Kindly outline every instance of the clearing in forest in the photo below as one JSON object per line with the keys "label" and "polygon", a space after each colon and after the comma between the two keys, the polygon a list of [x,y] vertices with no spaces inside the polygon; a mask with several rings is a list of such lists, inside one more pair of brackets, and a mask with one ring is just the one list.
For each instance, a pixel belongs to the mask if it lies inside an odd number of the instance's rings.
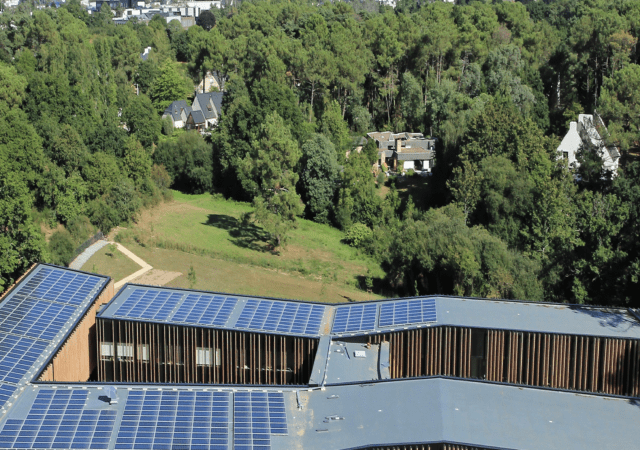
{"label": "clearing in forest", "polygon": [[[166,286],[198,289],[241,294],[333,302],[352,300],[371,300],[379,297],[363,290],[365,276],[382,277],[383,272],[375,261],[341,242],[344,233],[334,228],[305,220],[298,220],[298,228],[292,232],[287,247],[274,255],[267,243],[267,236],[259,226],[242,220],[242,215],[253,210],[249,204],[222,199],[208,194],[186,195],[174,191],[174,200],[144,211],[136,224],[128,229],[119,231],[117,239],[156,270],[180,272],[180,276],[167,282]],[[95,255],[82,269],[89,270],[95,265],[98,273],[113,273],[119,259],[102,257],[99,262],[94,261]],[[187,276],[192,266],[195,273],[195,283]],[[160,284],[141,279],[132,281]]]}

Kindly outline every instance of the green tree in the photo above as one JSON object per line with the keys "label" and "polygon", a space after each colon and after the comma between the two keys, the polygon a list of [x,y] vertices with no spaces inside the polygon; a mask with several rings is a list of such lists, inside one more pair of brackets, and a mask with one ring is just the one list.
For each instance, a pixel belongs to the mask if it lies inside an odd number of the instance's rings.
{"label": "green tree", "polygon": [[323,135],[316,134],[302,146],[302,155],[300,167],[300,191],[306,206],[307,216],[318,223],[329,223],[335,193],[339,176],[339,169],[333,144]]}
{"label": "green tree", "polygon": [[130,136],[125,145],[125,150],[124,157],[122,161],[123,171],[133,181],[136,188],[138,188],[145,184],[149,179],[152,163],[151,159],[146,151],[142,146],[139,141],[136,140],[134,136]]}
{"label": "green tree", "polygon": [[469,216],[475,209],[480,197],[480,189],[483,178],[483,174],[478,172],[477,168],[473,166],[470,162],[465,160],[461,163],[463,164],[453,169],[453,178],[447,183],[447,187],[451,190],[455,203],[460,207],[464,214],[464,218],[465,224],[468,223]]}
{"label": "green tree", "polygon": [[18,173],[9,171],[7,166],[0,163],[0,227],[3,231],[0,235],[0,255],[0,292],[5,289],[32,264],[47,259],[47,254],[43,237],[37,230],[33,223],[30,213],[33,203],[27,186]]}
{"label": "green tree", "polygon": [[149,148],[156,142],[161,131],[161,120],[154,108],[150,99],[146,95],[142,94],[138,96],[131,96],[122,112],[122,117],[129,129],[130,134],[140,141],[144,147]]}
{"label": "green tree", "polygon": [[296,142],[282,119],[275,111],[266,118],[258,138],[252,145],[252,153],[243,160],[243,171],[247,172],[248,190],[257,192],[254,202],[256,221],[261,224],[270,235],[273,246],[278,247],[285,245],[290,230],[295,227],[296,217],[303,212],[303,205],[295,189],[298,177],[294,170],[300,158],[300,151]]}
{"label": "green tree", "polygon": [[613,140],[624,150],[636,148],[640,145],[640,66],[636,64],[630,64],[613,74],[612,78],[604,78],[600,99],[600,112],[607,125]]}
{"label": "green tree", "polygon": [[158,75],[155,78],[149,90],[149,95],[157,112],[161,113],[174,101],[184,99],[189,93],[190,89],[185,78],[180,75],[175,65],[171,60],[167,59],[160,66]]}
{"label": "green tree", "polygon": [[352,153],[346,163],[341,179],[336,208],[336,221],[341,228],[345,230],[355,223],[362,223],[371,228],[379,222],[381,200],[377,193],[370,163],[366,155],[362,153]]}
{"label": "green tree", "polygon": [[321,127],[321,132],[330,139],[338,153],[338,157],[341,161],[347,149],[348,150],[351,143],[347,124],[343,118],[338,102],[334,100],[326,107],[322,116]]}

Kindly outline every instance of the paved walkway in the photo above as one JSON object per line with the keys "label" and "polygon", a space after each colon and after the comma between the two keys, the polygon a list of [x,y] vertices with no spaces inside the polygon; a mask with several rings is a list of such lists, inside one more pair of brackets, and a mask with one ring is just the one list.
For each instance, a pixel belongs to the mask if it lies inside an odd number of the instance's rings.
{"label": "paved walkway", "polygon": [[120,244],[116,243],[118,250],[137,264],[143,267],[139,270],[117,282],[113,285],[116,290],[118,289],[128,282],[133,280],[138,277],[153,269],[153,267],[140,258]]}
{"label": "paved walkway", "polygon": [[98,251],[105,246],[109,244],[109,242],[105,240],[99,240],[90,246],[73,260],[69,265],[69,268],[77,270],[81,270],[82,266]]}

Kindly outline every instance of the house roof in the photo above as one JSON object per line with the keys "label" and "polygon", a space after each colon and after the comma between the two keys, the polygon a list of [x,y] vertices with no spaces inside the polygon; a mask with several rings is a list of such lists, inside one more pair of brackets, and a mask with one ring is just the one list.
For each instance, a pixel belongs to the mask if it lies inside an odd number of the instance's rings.
{"label": "house roof", "polygon": [[171,115],[174,121],[178,121],[182,120],[181,111],[184,110],[187,117],[191,111],[191,107],[187,105],[186,100],[179,100],[171,103],[165,110],[162,117]]}
{"label": "house roof", "polygon": [[206,122],[205,117],[201,110],[193,110],[189,113],[192,118],[194,122],[194,124],[203,124]]}
{"label": "house roof", "polygon": [[[203,114],[206,119],[218,119],[221,111],[222,100],[224,93],[222,92],[210,92],[208,93],[200,93],[196,94],[197,100]],[[213,109],[209,109],[204,105],[209,105],[210,100],[213,105]],[[195,100],[194,103],[195,106]]]}

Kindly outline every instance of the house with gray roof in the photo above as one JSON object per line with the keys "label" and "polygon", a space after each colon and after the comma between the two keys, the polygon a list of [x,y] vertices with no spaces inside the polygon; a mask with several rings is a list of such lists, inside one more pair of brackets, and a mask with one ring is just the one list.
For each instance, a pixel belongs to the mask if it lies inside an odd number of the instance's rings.
{"label": "house with gray roof", "polygon": [[[196,93],[195,97],[192,104],[192,111],[200,111],[202,114],[202,118],[197,113],[193,119],[192,126],[201,125],[203,129],[210,128],[218,124],[222,109],[222,103],[224,92],[210,92],[206,93]],[[203,118],[205,122],[197,122],[197,120],[201,120]]]}
{"label": "house with gray roof", "polygon": [[163,114],[162,118],[169,117],[171,118],[174,128],[182,128],[185,126],[188,117],[192,110],[185,100],[179,100],[171,103],[166,109]]}
{"label": "house with gray roof", "polygon": [[600,116],[596,112],[592,115],[586,114],[580,114],[577,122],[571,122],[569,130],[563,139],[557,150],[558,154],[557,159],[566,159],[570,168],[577,169],[580,164],[577,159],[577,153],[581,150],[595,152],[602,158],[604,168],[609,171],[615,176],[619,165],[620,153],[616,146],[606,141],[606,136],[608,136],[608,131]]}
{"label": "house with gray roof", "polygon": [[417,171],[430,172],[434,164],[436,139],[428,139],[424,137],[422,133],[412,133],[406,132],[394,133],[387,131],[383,132],[373,132],[366,134],[370,139],[374,139],[378,148],[378,162],[381,167],[384,162],[391,169],[396,170],[400,167],[404,170],[413,170]]}

